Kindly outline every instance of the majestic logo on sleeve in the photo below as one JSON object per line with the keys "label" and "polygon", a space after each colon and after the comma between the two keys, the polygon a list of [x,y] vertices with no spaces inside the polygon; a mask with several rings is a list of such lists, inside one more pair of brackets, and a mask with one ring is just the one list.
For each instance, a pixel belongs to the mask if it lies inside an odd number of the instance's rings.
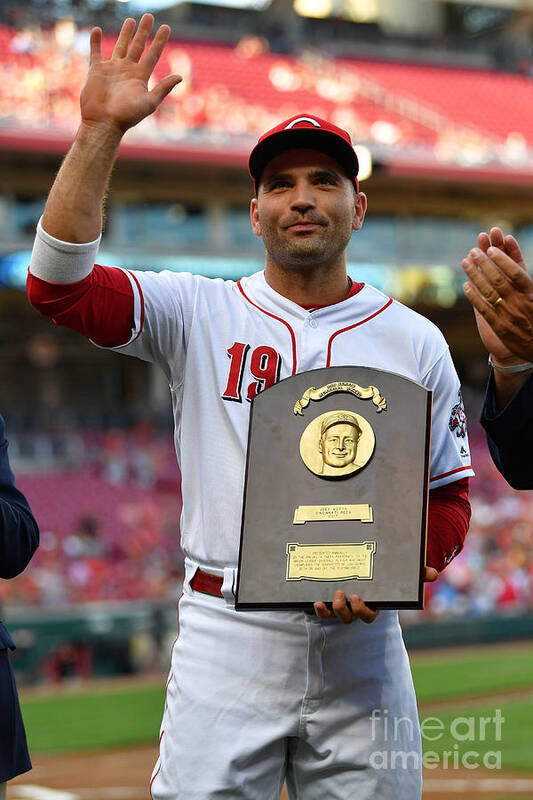
{"label": "majestic logo on sleeve", "polygon": [[466,424],[467,420],[461,393],[459,389],[458,394],[459,402],[453,406],[451,412],[449,420],[449,428],[452,433],[455,432],[455,435],[459,438],[465,438],[466,434]]}
{"label": "majestic logo on sleeve", "polygon": [[447,566],[462,549],[462,544],[458,544],[451,553],[445,555],[444,558],[445,563]]}

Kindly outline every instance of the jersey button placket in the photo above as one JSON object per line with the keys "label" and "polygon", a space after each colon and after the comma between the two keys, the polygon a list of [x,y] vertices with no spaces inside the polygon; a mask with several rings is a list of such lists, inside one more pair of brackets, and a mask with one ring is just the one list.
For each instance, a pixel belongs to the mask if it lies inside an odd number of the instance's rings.
{"label": "jersey button placket", "polygon": [[322,348],[321,344],[324,332],[320,325],[319,321],[313,316],[309,315],[305,320],[303,328],[302,343],[303,347],[302,358],[301,365],[304,370],[310,370],[321,365],[316,359],[320,357],[320,352]]}

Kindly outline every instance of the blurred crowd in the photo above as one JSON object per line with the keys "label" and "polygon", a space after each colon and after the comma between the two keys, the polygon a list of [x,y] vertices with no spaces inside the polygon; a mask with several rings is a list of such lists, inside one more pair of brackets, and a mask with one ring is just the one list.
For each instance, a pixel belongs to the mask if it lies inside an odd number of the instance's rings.
{"label": "blurred crowd", "polygon": [[477,475],[471,481],[472,518],[464,549],[452,562],[436,583],[429,586],[427,593],[427,613],[434,616],[450,616],[467,617],[533,609],[533,492],[512,490],[494,467],[488,452],[484,435],[478,426],[471,426],[470,438],[472,462]]}
{"label": "blurred crowd", "polygon": [[[28,570],[15,580],[0,582],[0,603],[55,607],[76,602],[146,599],[173,602],[183,577],[183,557],[179,545],[180,482],[171,437],[157,434],[145,423],[130,430],[79,434],[75,451],[77,464],[60,470],[19,474],[16,479],[30,501],[42,530],[41,545]],[[471,480],[472,523],[463,552],[450,565],[436,583],[428,586],[425,616],[460,617],[533,609],[533,493],[512,491],[492,465],[483,434],[477,426],[472,426],[471,445],[476,477]]]}
{"label": "blurred crowd", "polygon": [[[322,52],[310,47],[293,57],[271,54],[266,38],[245,34],[236,46],[171,41],[154,73],[154,81],[173,71],[184,78],[155,114],[142,121],[128,136],[133,140],[178,145],[184,139],[200,141],[210,147],[221,147],[229,141],[245,138],[247,143],[282,118],[287,118],[307,108],[352,132],[357,141],[385,151],[400,148],[429,148],[440,162],[459,160],[462,165],[499,161],[516,166],[529,160],[526,119],[522,130],[510,129],[505,113],[495,110],[490,121],[484,114],[482,131],[475,109],[488,93],[502,103],[510,90],[507,80],[514,81],[512,90],[521,105],[519,96],[527,91],[526,80],[481,71],[464,76],[446,69],[428,71],[422,66],[326,58]],[[0,24],[0,128],[23,129],[26,135],[43,130],[71,135],[79,122],[79,95],[86,75],[90,29],[77,26],[73,19],[61,19],[48,29],[35,24],[19,30]],[[112,37],[104,37],[103,56],[109,57],[113,44]],[[457,108],[458,94],[469,99]],[[464,109],[469,109],[470,118],[465,118]]]}
{"label": "blurred crowd", "polygon": [[16,31],[0,25],[0,116],[2,126],[16,123],[32,129],[47,126],[70,130],[76,125],[79,117],[79,94],[87,72],[88,30],[78,31],[71,21],[57,23],[51,31],[43,31],[38,25]]}
{"label": "blurred crowd", "polygon": [[0,582],[0,604],[56,607],[75,603],[145,599],[174,601],[183,573],[183,557],[179,544],[179,517],[181,504],[179,477],[171,438],[158,436],[145,424],[130,430],[80,434],[70,451],[77,453],[78,462],[75,468],[67,465],[56,470],[17,472],[17,483],[28,498],[41,527],[41,544],[28,569],[15,580]]}

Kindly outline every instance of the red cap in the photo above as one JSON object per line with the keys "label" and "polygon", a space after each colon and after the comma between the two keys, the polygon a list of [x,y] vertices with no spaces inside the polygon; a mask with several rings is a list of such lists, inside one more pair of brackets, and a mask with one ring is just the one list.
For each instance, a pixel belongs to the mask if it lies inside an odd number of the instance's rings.
{"label": "red cap", "polygon": [[262,173],[268,162],[281,153],[287,150],[297,148],[308,148],[318,150],[325,153],[333,158],[342,165],[347,175],[353,182],[358,192],[358,185],[357,177],[358,169],[358,160],[352,145],[351,137],[348,132],[323,119],[313,115],[300,114],[283,121],[260,137],[249,158],[249,171],[256,189]]}

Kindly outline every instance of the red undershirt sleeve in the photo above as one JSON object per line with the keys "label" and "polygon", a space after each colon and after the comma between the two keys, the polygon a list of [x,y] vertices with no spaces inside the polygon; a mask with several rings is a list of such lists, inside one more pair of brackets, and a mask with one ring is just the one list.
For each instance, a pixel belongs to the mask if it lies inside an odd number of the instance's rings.
{"label": "red undershirt sleeve", "polygon": [[427,553],[427,565],[436,568],[440,573],[462,549],[470,521],[471,509],[468,497],[469,487],[469,478],[463,478],[429,491],[429,507]]}
{"label": "red undershirt sleeve", "polygon": [[51,318],[55,324],[68,327],[84,335],[100,346],[107,347],[115,347],[125,344],[130,340],[134,326],[134,292],[129,278],[125,271],[116,267],[95,265],[91,273],[84,279],[75,283],[63,284],[56,284],[45,281],[28,272],[27,285],[27,294],[31,303],[40,313]]}

